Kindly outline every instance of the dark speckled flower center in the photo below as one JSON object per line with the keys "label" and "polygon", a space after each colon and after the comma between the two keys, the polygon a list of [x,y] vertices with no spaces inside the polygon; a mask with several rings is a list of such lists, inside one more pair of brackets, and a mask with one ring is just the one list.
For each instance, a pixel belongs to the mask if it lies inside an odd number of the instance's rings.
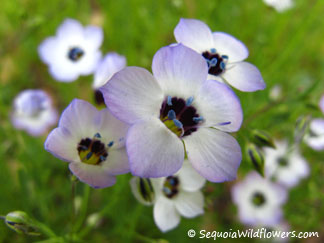
{"label": "dark speckled flower center", "polygon": [[223,73],[225,69],[228,58],[228,56],[224,55],[219,55],[216,51],[216,49],[211,49],[210,51],[206,51],[202,53],[202,55],[205,59],[207,61],[208,67],[208,72],[209,74],[217,76]]}
{"label": "dark speckled flower center", "polygon": [[265,196],[260,192],[255,192],[252,197],[252,201],[255,206],[259,207],[265,204],[266,200]]}
{"label": "dark speckled flower center", "polygon": [[73,47],[75,48],[71,48],[68,53],[68,57],[71,61],[76,62],[84,55],[84,51],[80,48],[78,47]]}
{"label": "dark speckled flower center", "polygon": [[277,161],[277,162],[280,167],[284,167],[288,166],[288,160],[286,158],[282,157],[283,158],[279,158]]}
{"label": "dark speckled flower center", "polygon": [[160,120],[173,132],[179,137],[181,137],[189,135],[193,132],[197,131],[200,122],[203,122],[203,118],[198,114],[196,108],[191,105],[193,101],[193,97],[191,97],[186,100],[176,97],[167,96],[161,106],[160,113]]}
{"label": "dark speckled flower center", "polygon": [[80,141],[77,147],[78,152],[81,162],[88,164],[97,165],[106,160],[108,156],[108,151],[109,147],[113,146],[113,142],[111,142],[106,146],[100,139],[101,137],[99,133],[96,133],[92,139],[90,138],[85,138]]}
{"label": "dark speckled flower center", "polygon": [[180,182],[177,176],[170,176],[165,179],[165,180],[162,191],[163,191],[164,195],[169,198],[173,198],[174,197],[178,194],[179,190],[179,184]]}

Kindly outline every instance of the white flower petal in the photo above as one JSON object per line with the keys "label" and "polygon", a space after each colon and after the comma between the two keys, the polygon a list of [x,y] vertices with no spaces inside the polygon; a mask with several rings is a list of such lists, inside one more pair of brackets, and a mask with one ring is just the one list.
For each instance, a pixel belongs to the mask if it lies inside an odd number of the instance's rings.
{"label": "white flower petal", "polygon": [[107,173],[101,166],[96,165],[92,165],[80,162],[75,162],[77,163],[70,163],[69,166],[70,169],[73,174],[78,177],[79,180],[95,188],[101,188],[108,187],[114,185],[116,181],[115,177],[108,174]]}
{"label": "white flower petal", "polygon": [[70,40],[79,39],[83,37],[83,27],[77,20],[66,18],[63,23],[59,26],[57,30],[57,37],[63,40]]}
{"label": "white flower petal", "polygon": [[104,167],[108,174],[111,175],[115,175],[128,173],[130,171],[127,153],[125,148],[121,148],[119,149],[112,149],[108,151],[108,156],[106,160],[102,163],[102,167]]}
{"label": "white flower petal", "polygon": [[215,127],[220,130],[228,132],[233,132],[239,130],[242,123],[243,118],[243,114],[240,102],[238,98],[234,92],[226,85],[212,80],[207,80],[201,88],[197,97],[194,101],[193,105],[197,108],[199,115],[203,116],[205,121],[202,125],[206,127]]}
{"label": "white flower petal", "polygon": [[169,231],[170,230],[174,228],[179,224],[180,220],[180,215],[177,211],[173,202],[163,197],[159,197],[159,198],[154,205],[153,216],[154,214],[154,220],[159,229],[163,232]]}
{"label": "white flower petal", "polygon": [[252,92],[265,89],[266,85],[259,70],[253,65],[249,63],[245,62],[241,62],[233,64],[228,64],[225,71],[222,75],[223,78],[232,86],[241,91],[246,92]]}
{"label": "white flower petal", "polygon": [[97,89],[101,87],[108,82],[113,75],[122,69],[126,66],[126,59],[125,57],[113,52],[112,53],[108,53],[99,64],[95,71],[94,78],[93,88]]}
{"label": "white flower petal", "polygon": [[165,94],[173,96],[182,95],[185,99],[190,97],[194,95],[202,84],[206,81],[208,73],[208,68],[205,60],[201,55],[190,49],[180,44],[176,46],[172,47],[169,46],[161,48],[154,56],[152,65],[152,69],[154,76],[159,83],[163,89]]}
{"label": "white flower petal", "polygon": [[204,213],[204,208],[203,210],[204,202],[204,197],[201,191],[190,192],[182,191],[181,191],[177,197],[174,200],[176,208],[180,213],[183,217],[191,218],[195,217]]}
{"label": "white flower petal", "polygon": [[240,164],[242,157],[240,146],[234,138],[228,134],[211,128],[200,128],[199,130],[184,138],[188,156],[188,160],[197,171],[206,179],[213,182],[221,182],[233,180],[236,178],[237,170]]}
{"label": "white flower petal", "polygon": [[127,67],[114,75],[110,81],[100,89],[103,94],[105,101],[110,111],[119,119],[127,123],[131,124],[135,123],[139,119],[143,119],[149,117],[159,117],[159,113],[164,97],[161,89],[159,85],[152,75],[145,69],[137,67]]}
{"label": "white flower petal", "polygon": [[77,71],[76,73],[74,69],[69,68],[69,66],[62,67],[64,66],[62,65],[58,65],[55,63],[49,67],[49,71],[50,73],[53,77],[55,79],[62,82],[72,82],[76,80],[79,76],[79,74]]}
{"label": "white flower petal", "polygon": [[191,48],[200,53],[201,53],[214,47],[213,44],[213,38],[212,33],[210,29],[204,22],[194,19],[185,19],[181,18],[179,22],[174,31],[174,36],[178,43],[181,43]]}
{"label": "white flower petal", "polygon": [[97,26],[88,26],[84,28],[84,36],[86,41],[90,48],[95,49],[101,48],[100,47],[103,41],[103,36],[104,36],[102,28],[101,28]]}
{"label": "white flower petal", "polygon": [[49,64],[53,62],[57,59],[57,56],[58,50],[60,46],[59,42],[56,37],[50,37],[46,39],[39,45],[38,50],[39,55],[41,59],[44,63]]}
{"label": "white flower petal", "polygon": [[126,140],[126,145],[128,156],[129,156],[130,166],[132,174],[141,177],[152,177],[152,178],[169,176],[177,172],[182,166],[184,159],[184,148],[181,140],[173,133],[157,118],[151,118],[149,119],[143,120],[131,126],[128,132]]}
{"label": "white flower petal", "polygon": [[242,61],[248,57],[249,53],[247,48],[244,44],[244,43],[232,36],[226,33],[222,32],[213,32],[214,47],[220,55],[226,55],[229,57],[228,62],[230,63]]}
{"label": "white flower petal", "polygon": [[204,178],[193,169],[191,164],[186,160],[185,160],[182,167],[177,174],[179,178],[180,182],[180,185],[183,190],[193,192],[191,191],[196,191],[202,188],[204,185],[206,181]]}

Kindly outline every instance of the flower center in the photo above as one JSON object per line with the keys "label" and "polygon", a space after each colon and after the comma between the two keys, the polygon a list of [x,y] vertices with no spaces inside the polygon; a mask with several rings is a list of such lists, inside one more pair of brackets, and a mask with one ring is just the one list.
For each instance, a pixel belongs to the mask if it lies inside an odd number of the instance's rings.
{"label": "flower center", "polygon": [[203,122],[203,117],[199,116],[197,112],[196,108],[191,105],[194,99],[192,96],[185,101],[184,99],[175,97],[167,96],[162,105],[160,111],[160,120],[174,133],[179,137],[187,136],[194,132],[198,129],[199,123]]}
{"label": "flower center", "polygon": [[202,56],[205,58],[208,65],[208,73],[212,75],[219,75],[224,72],[225,68],[226,68],[226,64],[228,60],[228,56],[224,55],[219,55],[214,47],[210,51],[206,51],[202,53]]}
{"label": "flower center", "polygon": [[102,92],[98,89],[94,91],[94,98],[97,105],[105,105],[104,97],[103,96]]}
{"label": "flower center", "polygon": [[84,54],[84,52],[81,48],[77,47],[73,47],[75,48],[71,48],[68,53],[68,57],[71,61],[75,62],[79,60]]}
{"label": "flower center", "polygon": [[29,101],[24,103],[22,108],[23,112],[29,116],[38,116],[45,108],[45,97],[40,96],[36,95],[34,95],[30,97]]}
{"label": "flower center", "polygon": [[266,199],[262,193],[261,192],[257,192],[255,193],[254,193],[252,197],[252,201],[255,206],[259,207],[265,204],[266,200]]}
{"label": "flower center", "polygon": [[162,190],[165,196],[169,198],[172,198],[177,195],[179,191],[178,188],[180,183],[178,177],[176,176],[168,176],[165,181],[163,186]]}
{"label": "flower center", "polygon": [[113,146],[113,141],[108,144],[107,146],[103,143],[100,141],[101,135],[97,132],[92,139],[89,138],[81,139],[77,147],[78,152],[81,162],[88,164],[97,165],[106,160],[108,156],[108,152],[109,148]]}
{"label": "flower center", "polygon": [[278,159],[277,162],[280,167],[284,167],[288,166],[288,160],[286,158],[282,157]]}

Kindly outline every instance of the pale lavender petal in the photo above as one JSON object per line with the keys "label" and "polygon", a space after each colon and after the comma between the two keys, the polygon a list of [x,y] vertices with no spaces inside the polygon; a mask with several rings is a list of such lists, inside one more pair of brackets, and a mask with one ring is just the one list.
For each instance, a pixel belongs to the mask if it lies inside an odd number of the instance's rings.
{"label": "pale lavender petal", "polygon": [[204,213],[204,208],[203,210],[204,204],[204,197],[201,191],[197,190],[199,191],[191,192],[182,191],[179,194],[174,200],[176,208],[182,216],[189,218],[191,218],[195,217]]}
{"label": "pale lavender petal", "polygon": [[178,43],[181,43],[191,48],[200,53],[201,53],[214,47],[213,44],[213,37],[212,33],[210,29],[204,22],[194,19],[185,19],[181,18],[179,22],[174,31],[174,36]]}
{"label": "pale lavender petal", "polygon": [[240,164],[242,157],[240,146],[234,138],[228,134],[211,128],[201,128],[189,136],[185,137],[184,140],[187,150],[188,160],[192,165],[203,177],[212,182],[221,182],[234,180],[237,174],[237,170]]}
{"label": "pale lavender petal", "polygon": [[109,154],[106,161],[103,163],[102,167],[104,167],[108,174],[111,175],[116,175],[128,173],[130,171],[128,158],[125,147],[118,149],[112,149],[108,151]]}
{"label": "pale lavender petal", "polygon": [[99,48],[100,48],[101,44],[102,44],[104,35],[103,32],[102,28],[101,28],[97,26],[88,26],[84,28],[84,37],[86,41],[90,48],[95,50]]}
{"label": "pale lavender petal", "polygon": [[245,92],[252,92],[265,89],[266,85],[259,70],[253,65],[249,63],[245,62],[238,62],[240,63],[232,64],[228,64],[224,73],[222,76],[230,85],[239,90]]}
{"label": "pale lavender petal", "polygon": [[59,46],[59,42],[56,37],[50,37],[46,39],[39,45],[38,50],[39,55],[41,59],[44,63],[49,64],[56,61],[54,60],[57,60],[57,54]]}
{"label": "pale lavender petal", "polygon": [[203,122],[201,126],[214,127],[220,130],[228,132],[234,132],[240,129],[243,119],[243,114],[240,102],[238,98],[234,92],[226,85],[217,81],[209,80],[205,82],[201,88],[194,104],[196,107],[199,113],[204,119],[204,124]]}
{"label": "pale lavender petal", "polygon": [[72,82],[76,80],[79,76],[79,73],[74,70],[69,68],[68,66],[64,67],[62,65],[58,65],[55,63],[49,67],[49,71],[51,75],[52,75],[54,79],[63,82]]}
{"label": "pale lavender petal", "polygon": [[93,86],[96,90],[97,89],[101,87],[108,82],[113,75],[122,69],[126,66],[126,59],[125,57],[113,52],[112,53],[108,53],[99,64],[97,68],[96,69],[94,76],[94,81]]}
{"label": "pale lavender petal", "polygon": [[119,119],[127,123],[132,124],[138,120],[150,117],[159,117],[159,113],[164,97],[163,93],[159,85],[152,75],[145,69],[137,67],[127,67],[114,75],[110,81],[100,89],[105,99],[105,102],[111,112]]}
{"label": "pale lavender petal", "polygon": [[65,19],[63,23],[59,26],[57,30],[57,37],[63,40],[75,39],[79,39],[83,37],[83,26],[78,21],[73,19],[68,18],[66,19]]}
{"label": "pale lavender petal", "polygon": [[153,59],[152,68],[153,73],[155,77],[167,95],[175,94],[173,92],[181,92],[181,95],[188,96],[184,98],[188,98],[194,95],[202,84],[206,81],[208,73],[208,68],[205,60],[201,55],[190,49],[180,44],[176,46],[172,47],[169,46],[161,48],[155,55]]}
{"label": "pale lavender petal", "polygon": [[180,220],[180,215],[177,211],[173,202],[170,200],[163,197],[161,197],[155,202],[154,207],[153,214],[155,223],[162,232],[165,232],[170,230],[174,228],[179,224]]}
{"label": "pale lavender petal", "polygon": [[101,168],[103,167],[96,165],[92,165],[80,162],[76,162],[78,163],[71,163],[70,162],[69,167],[72,173],[81,181],[95,188],[101,188],[108,187],[114,185],[116,181],[116,177],[110,175],[106,173],[107,172]]}
{"label": "pale lavender petal", "polygon": [[148,118],[150,119],[142,120],[130,127],[126,139],[126,147],[129,158],[131,171],[133,175],[141,177],[152,177],[152,178],[169,176],[177,172],[182,166],[184,159],[184,148],[181,140],[173,133],[157,118]]}
{"label": "pale lavender petal", "polygon": [[179,178],[180,182],[180,187],[185,191],[190,191],[188,192],[196,191],[202,188],[204,185],[206,181],[201,175],[196,172],[196,171],[192,166],[187,160],[185,160],[182,167],[177,174]]}
{"label": "pale lavender petal", "polygon": [[214,47],[220,55],[227,55],[228,57],[228,62],[230,63],[242,61],[248,57],[249,53],[247,47],[241,41],[230,35],[226,33],[220,32],[213,32]]}

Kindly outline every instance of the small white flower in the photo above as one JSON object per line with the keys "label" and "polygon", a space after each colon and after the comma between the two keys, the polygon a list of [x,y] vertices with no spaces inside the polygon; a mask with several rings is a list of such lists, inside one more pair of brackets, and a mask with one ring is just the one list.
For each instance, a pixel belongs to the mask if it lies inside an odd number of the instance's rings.
{"label": "small white flower", "polygon": [[282,87],[280,85],[276,85],[274,86],[270,89],[269,98],[274,101],[278,101],[282,96]]}
{"label": "small white flower", "polygon": [[270,6],[277,10],[275,11],[282,12],[293,7],[294,3],[292,0],[263,0],[263,2],[269,6]]}
{"label": "small white flower", "polygon": [[18,129],[26,130],[29,134],[35,136],[39,136],[43,134],[47,131],[49,127],[56,124],[58,117],[57,110],[52,106],[52,101],[48,94],[41,90],[24,90],[15,98],[14,103],[13,111],[11,117],[12,122],[14,126]]}
{"label": "small white flower", "polygon": [[155,179],[151,179],[154,184],[156,200],[155,200],[153,213],[155,222],[159,229],[163,232],[169,231],[174,228],[179,224],[181,215],[187,218],[192,218],[204,213],[203,207],[204,205],[204,198],[202,192],[199,190],[205,185],[205,179],[196,172],[186,160],[181,170],[176,174],[172,176]]}
{"label": "small white flower", "polygon": [[268,178],[273,178],[279,183],[289,188],[297,185],[300,179],[307,177],[309,174],[309,167],[307,162],[301,155],[297,148],[289,151],[288,145],[286,141],[275,141],[276,149],[268,148],[264,148],[265,162],[265,173]]}
{"label": "small white flower", "polygon": [[101,53],[99,49],[103,40],[103,32],[101,28],[94,26],[89,26],[83,27],[78,21],[71,19],[66,19],[57,30],[56,36],[45,39],[38,48],[39,55],[43,62],[49,66],[49,71],[56,80],[64,82],[71,82],[77,79],[81,75],[88,75],[93,73],[101,57]]}
{"label": "small white flower", "polygon": [[[319,150],[324,150],[324,119],[322,118],[315,118],[317,119],[313,119],[310,124],[310,132],[309,134],[305,136],[304,140],[309,146],[315,150],[321,151]],[[324,115],[324,95],[323,95],[320,101],[319,106],[323,113]]]}
{"label": "small white flower", "polygon": [[232,196],[234,203],[238,206],[239,216],[241,222],[247,225],[258,226],[260,225],[265,226],[272,226],[277,224],[281,221],[282,215],[281,205],[286,201],[287,197],[287,192],[284,188],[265,179],[255,172],[250,172],[247,176],[244,181],[240,182],[233,186],[232,191]]}

